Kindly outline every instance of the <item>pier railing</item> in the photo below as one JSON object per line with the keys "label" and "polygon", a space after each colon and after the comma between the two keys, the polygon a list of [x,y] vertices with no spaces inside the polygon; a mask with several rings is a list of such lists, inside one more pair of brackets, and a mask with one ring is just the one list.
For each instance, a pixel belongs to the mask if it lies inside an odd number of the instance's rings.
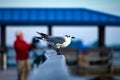
{"label": "pier railing", "polygon": [[90,48],[86,49],[65,49],[62,51],[66,54],[64,54],[66,57],[66,61],[67,59],[68,64],[71,64],[69,65],[73,67],[71,68],[73,72],[73,73],[82,74],[82,75],[86,74],[90,75],[88,74],[97,75],[105,74],[110,75],[118,75],[116,74],[120,75],[120,66],[119,68],[120,64],[120,48]]}
{"label": "pier railing", "polygon": [[[120,48],[90,48],[85,50],[81,49],[77,50],[78,49],[75,49],[66,48],[61,50],[62,54],[65,55],[66,61],[71,70],[73,71],[71,72],[74,72],[78,74],[87,74],[96,73],[94,74],[99,73],[106,73],[115,75],[113,74],[117,73],[120,74],[120,66],[119,68],[120,64]],[[0,63],[3,68],[3,63],[4,63],[5,67],[8,66],[8,69],[11,65],[15,66],[16,65],[15,56],[15,52],[13,47],[8,47],[7,50],[4,55],[0,54],[1,59],[4,58],[2,63],[1,61],[1,63]],[[31,62],[32,64],[33,62],[34,56],[30,56]],[[40,52],[44,49],[39,48],[41,49],[38,49],[38,52]],[[71,64],[72,66],[72,67],[75,66],[74,68],[71,69]],[[5,61],[6,61],[5,63],[3,62]]]}

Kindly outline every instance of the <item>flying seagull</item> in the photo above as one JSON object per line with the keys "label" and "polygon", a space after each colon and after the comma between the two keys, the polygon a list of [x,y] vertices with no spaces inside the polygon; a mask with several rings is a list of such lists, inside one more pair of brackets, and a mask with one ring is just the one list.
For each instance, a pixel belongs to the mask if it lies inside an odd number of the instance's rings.
{"label": "flying seagull", "polygon": [[63,37],[54,36],[50,36],[46,34],[37,32],[37,33],[41,35],[40,37],[35,37],[38,39],[39,39],[49,42],[47,43],[53,46],[58,49],[66,47],[71,43],[71,39],[74,39],[76,37],[72,37],[68,35],[66,35]]}

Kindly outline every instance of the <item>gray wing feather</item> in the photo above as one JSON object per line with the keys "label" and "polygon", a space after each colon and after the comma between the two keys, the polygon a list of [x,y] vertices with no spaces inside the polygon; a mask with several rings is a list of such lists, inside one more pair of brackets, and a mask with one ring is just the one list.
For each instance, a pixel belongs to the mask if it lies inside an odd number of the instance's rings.
{"label": "gray wing feather", "polygon": [[60,43],[61,44],[65,42],[65,39],[62,37],[48,37],[47,40],[49,42],[51,42],[55,44]]}

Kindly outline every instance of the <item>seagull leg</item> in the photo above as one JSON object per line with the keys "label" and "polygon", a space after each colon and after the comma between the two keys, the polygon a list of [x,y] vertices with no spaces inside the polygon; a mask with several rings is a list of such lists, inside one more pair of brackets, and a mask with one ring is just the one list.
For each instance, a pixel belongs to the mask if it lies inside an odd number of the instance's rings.
{"label": "seagull leg", "polygon": [[61,55],[60,47],[59,49],[58,47],[56,51],[58,55]]}

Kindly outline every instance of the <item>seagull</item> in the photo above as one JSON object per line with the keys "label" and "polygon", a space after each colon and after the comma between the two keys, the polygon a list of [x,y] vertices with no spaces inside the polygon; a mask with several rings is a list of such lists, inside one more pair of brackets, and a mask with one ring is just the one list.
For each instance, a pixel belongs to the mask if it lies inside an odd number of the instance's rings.
{"label": "seagull", "polygon": [[76,37],[72,37],[68,35],[63,36],[65,37],[57,36],[50,36],[46,34],[37,32],[40,36],[41,35],[40,37],[36,37],[37,39],[41,39],[42,40],[47,41],[47,43],[53,46],[58,49],[66,47],[71,43],[71,39],[74,39]]}

